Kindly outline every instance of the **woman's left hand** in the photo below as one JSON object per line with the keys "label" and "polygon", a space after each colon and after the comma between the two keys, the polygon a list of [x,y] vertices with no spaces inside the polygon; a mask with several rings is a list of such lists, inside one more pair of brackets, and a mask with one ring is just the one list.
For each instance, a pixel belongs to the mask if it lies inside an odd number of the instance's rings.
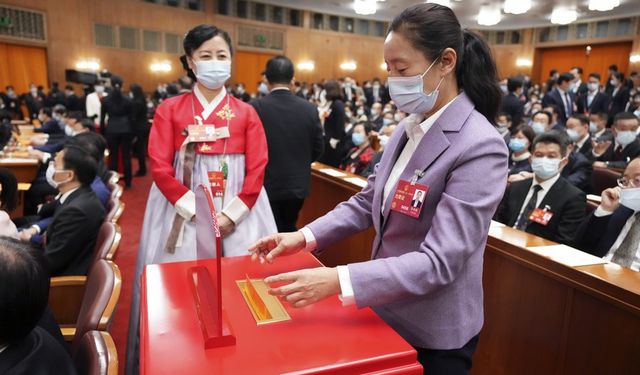
{"label": "woman's left hand", "polygon": [[283,282],[287,282],[288,284],[275,288],[270,288],[269,293],[276,296],[280,296],[293,307],[304,307],[341,292],[337,268],[317,267],[319,268],[306,269],[280,274],[266,278],[265,281],[268,284]]}
{"label": "woman's left hand", "polygon": [[222,213],[217,213],[217,218],[218,224],[221,234],[223,238],[230,234],[235,229],[235,225],[227,216]]}

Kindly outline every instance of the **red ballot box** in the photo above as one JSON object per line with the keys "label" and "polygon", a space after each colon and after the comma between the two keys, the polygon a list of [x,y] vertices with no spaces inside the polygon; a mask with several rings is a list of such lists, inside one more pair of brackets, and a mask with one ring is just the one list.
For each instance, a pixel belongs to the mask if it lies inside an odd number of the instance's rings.
{"label": "red ballot box", "polygon": [[249,257],[222,258],[222,299],[227,319],[236,341],[235,345],[206,349],[188,274],[193,266],[204,266],[214,272],[215,260],[206,260],[164,264],[147,266],[142,276],[140,342],[140,369],[142,375],[179,374],[280,374],[284,373],[307,374],[361,374],[365,373],[386,374],[422,374],[422,368],[416,359],[416,351],[370,309],[358,309],[354,306],[344,307],[336,296],[310,306],[298,309],[284,305],[292,320],[258,326],[235,281],[245,279],[247,274],[254,279],[303,268],[318,267],[319,263],[311,254],[302,253],[277,259],[272,265],[262,265],[258,262],[252,262]]}

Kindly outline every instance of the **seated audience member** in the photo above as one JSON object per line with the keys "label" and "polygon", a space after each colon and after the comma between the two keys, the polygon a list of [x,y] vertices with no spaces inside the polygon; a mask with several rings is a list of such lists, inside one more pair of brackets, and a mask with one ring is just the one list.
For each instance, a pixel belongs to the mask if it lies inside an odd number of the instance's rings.
{"label": "seated audience member", "polygon": [[549,130],[564,130],[565,126],[564,128],[565,123],[560,123],[559,120],[559,111],[557,106],[553,105],[549,105],[544,108],[543,107],[543,111],[549,112],[551,115],[551,122],[549,128]]}
{"label": "seated audience member", "polygon": [[637,117],[640,118],[640,91],[636,91],[629,102],[627,106],[627,112],[632,113]]}
{"label": "seated audience member", "polygon": [[18,233],[15,225],[8,214],[16,208],[18,203],[17,180],[13,172],[7,168],[0,168],[0,236],[17,237]]}
{"label": "seated audience member", "polygon": [[529,160],[531,155],[530,152],[530,147],[535,137],[535,133],[532,128],[526,125],[521,125],[515,128],[509,143],[509,147],[511,154],[509,164],[509,176],[508,181],[511,182],[522,180],[533,177],[531,166]]}
{"label": "seated audience member", "polygon": [[640,272],[640,159],[636,158],[627,165],[622,178],[617,181],[619,186],[604,190],[601,195],[601,205],[584,220],[576,233],[575,244],[579,249],[626,267]]}
{"label": "seated audience member", "polygon": [[588,92],[576,98],[578,113],[587,115],[595,113],[607,112],[610,104],[610,97],[604,92],[600,92],[600,74],[596,73],[590,73],[587,84]]}
{"label": "seated audience member", "polygon": [[354,147],[350,149],[346,156],[342,162],[340,168],[354,174],[359,174],[363,172],[371,161],[375,152],[371,145],[370,138],[373,130],[370,122],[360,122],[354,126],[352,134],[352,140]]}
{"label": "seated audience member", "polygon": [[4,109],[0,109],[0,150],[4,149],[4,148],[9,142],[12,138],[13,125],[11,123],[12,118],[10,112]]}
{"label": "seated audience member", "polygon": [[594,164],[594,167],[600,167],[625,168],[628,162],[636,157],[640,156],[640,140],[636,137],[640,123],[640,119],[628,112],[623,112],[616,115],[612,129],[612,133],[615,138],[614,141],[605,141],[596,145],[592,151],[597,160]]}
{"label": "seated audience member", "polygon": [[613,136],[610,130],[606,127],[608,119],[608,115],[604,111],[599,113],[592,113],[589,115],[590,125],[589,124],[592,141],[592,150],[595,143],[599,140],[605,140],[604,138],[608,138],[606,140],[612,140]]}
{"label": "seated audience member", "polygon": [[50,262],[52,276],[69,275],[86,275],[99,229],[105,216],[105,210],[100,201],[90,187],[96,176],[97,163],[87,151],[75,145],[69,145],[56,155],[54,161],[49,164],[47,175],[51,183],[57,187],[60,193],[59,206],[55,210],[52,221],[46,230],[47,240],[45,247],[45,254]]}
{"label": "seated audience member", "polygon": [[530,117],[529,120],[529,126],[532,121],[532,117],[537,113],[543,110],[543,107],[542,102],[538,101],[530,103],[529,111],[527,111],[526,115]]}
{"label": "seated audience member", "polygon": [[507,145],[508,145],[511,138],[510,130],[512,126],[512,121],[511,116],[505,113],[500,113],[497,120],[496,128],[501,135],[504,139]]}
{"label": "seated audience member", "polygon": [[376,164],[380,162],[385,148],[392,134],[397,127],[397,124],[394,122],[384,127],[381,131],[379,137],[379,150],[374,155],[372,159],[367,166],[367,168],[360,175],[364,177],[367,177],[374,173]]}
{"label": "seated audience member", "polygon": [[567,163],[568,150],[565,142],[557,133],[546,133],[536,137],[533,143],[531,161],[534,178],[513,183],[508,186],[499,209],[494,219],[516,229],[518,229],[559,243],[570,244],[573,239],[574,233],[585,213],[586,201],[585,194],[560,176],[560,172]]}
{"label": "seated audience member", "polygon": [[[551,132],[562,138],[566,144],[568,150],[567,165],[562,169],[561,176],[574,186],[586,193],[591,191],[591,178],[593,170],[592,162],[585,156],[579,152],[577,150],[569,135],[564,131],[556,131]],[[567,124],[572,120],[568,119]]]}
{"label": "seated audience member", "polygon": [[553,117],[550,112],[546,111],[540,111],[535,114],[532,119],[533,121],[531,127],[537,136],[549,131],[553,129],[552,122]]}
{"label": "seated audience member", "polygon": [[42,252],[18,241],[5,237],[0,237],[0,375],[15,375],[36,374],[40,375],[75,374],[75,369],[67,351],[44,329],[37,325],[46,309],[49,295],[49,272]]}
{"label": "seated audience member", "polygon": [[383,124],[382,104],[378,102],[375,102],[371,107],[370,111],[371,115],[370,119],[371,125],[372,123],[373,130],[378,131],[382,128]]}
{"label": "seated audience member", "polygon": [[39,110],[38,119],[42,125],[38,128],[34,128],[34,132],[38,133],[55,134],[62,134],[63,132],[62,128],[59,125],[58,121],[52,117],[52,111],[49,107],[45,107]]}
{"label": "seated audience member", "polygon": [[591,137],[589,130],[590,125],[589,120],[586,116],[580,114],[569,116],[566,125],[566,131],[571,140],[575,145],[575,150],[591,160],[593,158]]}
{"label": "seated audience member", "polygon": [[394,114],[395,113],[391,110],[388,111],[383,114],[383,124],[381,130],[385,127],[393,123],[395,123]]}

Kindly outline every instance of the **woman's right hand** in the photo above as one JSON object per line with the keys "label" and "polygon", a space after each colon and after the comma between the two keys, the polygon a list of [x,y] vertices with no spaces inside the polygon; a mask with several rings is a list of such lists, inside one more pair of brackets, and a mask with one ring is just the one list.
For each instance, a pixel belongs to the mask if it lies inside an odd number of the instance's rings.
{"label": "woman's right hand", "polygon": [[279,233],[264,237],[252,245],[248,250],[252,255],[252,261],[259,259],[262,264],[265,260],[271,264],[275,258],[281,256],[294,254],[304,249],[306,245],[306,239],[301,231],[286,233]]}

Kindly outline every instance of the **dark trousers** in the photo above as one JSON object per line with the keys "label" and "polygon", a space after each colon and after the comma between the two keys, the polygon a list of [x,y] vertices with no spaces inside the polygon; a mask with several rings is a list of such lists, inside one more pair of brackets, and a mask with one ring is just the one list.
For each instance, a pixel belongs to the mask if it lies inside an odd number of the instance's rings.
{"label": "dark trousers", "polygon": [[305,199],[289,199],[287,200],[270,200],[270,203],[277,227],[278,232],[293,232],[297,231],[296,224],[299,212],[301,209]]}
{"label": "dark trousers", "polygon": [[422,365],[424,369],[424,374],[435,375],[468,375],[472,366],[472,357],[476,349],[479,338],[479,335],[476,335],[466,344],[462,348],[447,350],[440,350],[419,348],[415,348],[418,355],[418,360]]}
{"label": "dark trousers", "polygon": [[123,158],[124,176],[125,184],[127,187],[131,186],[132,175],[131,168],[131,156],[133,135],[129,133],[124,133],[122,134],[106,134],[105,137],[108,144],[110,156],[110,169],[114,171],[118,171],[118,160],[120,154]]}
{"label": "dark trousers", "polygon": [[141,131],[136,134],[137,139],[134,147],[134,151],[135,155],[138,160],[139,164],[139,174],[146,174],[146,158],[148,147],[149,132]]}

